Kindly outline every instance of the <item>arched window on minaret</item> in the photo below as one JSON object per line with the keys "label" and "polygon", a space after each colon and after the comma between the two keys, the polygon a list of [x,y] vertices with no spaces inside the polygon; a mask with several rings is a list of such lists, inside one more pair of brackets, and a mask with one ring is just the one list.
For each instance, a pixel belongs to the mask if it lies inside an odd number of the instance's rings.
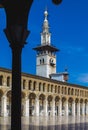
{"label": "arched window on minaret", "polygon": [[44,57],[43,59],[43,65],[44,63]]}
{"label": "arched window on minaret", "polygon": [[41,63],[41,58],[40,60],[40,65]]}

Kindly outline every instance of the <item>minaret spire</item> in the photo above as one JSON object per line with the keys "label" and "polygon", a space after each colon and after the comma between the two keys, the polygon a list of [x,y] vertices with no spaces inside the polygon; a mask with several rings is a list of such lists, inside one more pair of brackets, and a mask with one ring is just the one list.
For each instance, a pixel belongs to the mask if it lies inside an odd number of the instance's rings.
{"label": "minaret spire", "polygon": [[44,16],[43,29],[41,35],[41,45],[50,45],[51,41],[51,33],[49,31],[49,27],[48,18],[48,14],[47,7],[44,12]]}

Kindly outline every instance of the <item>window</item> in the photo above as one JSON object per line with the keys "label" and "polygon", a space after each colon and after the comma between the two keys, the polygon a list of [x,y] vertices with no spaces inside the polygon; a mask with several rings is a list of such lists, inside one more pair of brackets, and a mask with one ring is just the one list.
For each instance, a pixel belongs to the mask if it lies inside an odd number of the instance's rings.
{"label": "window", "polygon": [[28,85],[30,91],[31,89],[32,81],[30,79],[29,83],[29,87]]}
{"label": "window", "polygon": [[10,77],[8,75],[7,80],[7,86],[10,86]]}
{"label": "window", "polygon": [[0,85],[4,84],[3,83],[3,76],[0,76]]}
{"label": "window", "polygon": [[26,80],[23,80],[23,89],[25,89],[26,85]]}

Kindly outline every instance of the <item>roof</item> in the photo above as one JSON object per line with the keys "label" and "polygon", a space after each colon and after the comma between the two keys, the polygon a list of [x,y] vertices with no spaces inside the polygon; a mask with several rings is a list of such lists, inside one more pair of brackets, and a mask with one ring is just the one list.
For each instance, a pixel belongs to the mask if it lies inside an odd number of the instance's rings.
{"label": "roof", "polygon": [[65,75],[69,75],[69,73],[67,72],[62,72],[60,73],[53,73],[49,75],[54,76]]}
{"label": "roof", "polygon": [[32,49],[39,51],[50,50],[48,51],[55,52],[60,50],[55,47],[50,45],[43,45],[41,46],[42,45],[38,46]]}

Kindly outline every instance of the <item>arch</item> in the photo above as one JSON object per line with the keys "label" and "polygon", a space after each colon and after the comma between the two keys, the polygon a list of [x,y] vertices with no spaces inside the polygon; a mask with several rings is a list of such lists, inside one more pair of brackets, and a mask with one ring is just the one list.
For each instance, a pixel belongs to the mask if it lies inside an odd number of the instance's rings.
{"label": "arch", "polygon": [[78,103],[79,101],[79,99],[77,97],[75,100],[75,103]]}
{"label": "arch", "polygon": [[30,93],[29,95],[29,99],[35,99],[36,97],[35,93]]}
{"label": "arch", "polygon": [[11,100],[11,90],[7,92],[6,96]]}
{"label": "arch", "polygon": [[45,95],[44,94],[40,94],[39,99],[40,100],[45,100]]}
{"label": "arch", "polygon": [[61,97],[57,96],[55,98],[55,102],[59,102],[60,98]]}
{"label": "arch", "polygon": [[21,98],[23,99],[27,96],[26,95],[23,91],[21,94]]}
{"label": "arch", "polygon": [[80,103],[83,103],[83,99],[80,99]]}
{"label": "arch", "polygon": [[50,94],[47,98],[48,101],[51,102],[53,98]]}
{"label": "arch", "polygon": [[71,97],[69,97],[68,102],[71,103],[73,102],[73,98]]}
{"label": "arch", "polygon": [[66,101],[66,97],[62,97],[62,102],[64,103]]}

